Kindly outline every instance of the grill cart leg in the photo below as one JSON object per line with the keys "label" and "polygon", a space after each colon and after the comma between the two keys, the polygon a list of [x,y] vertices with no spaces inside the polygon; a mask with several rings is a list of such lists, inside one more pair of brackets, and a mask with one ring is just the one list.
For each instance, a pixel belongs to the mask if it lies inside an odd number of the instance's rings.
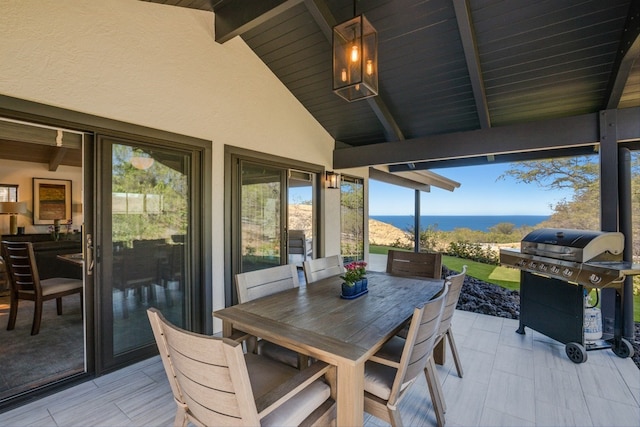
{"label": "grill cart leg", "polygon": [[622,309],[623,307],[622,295],[619,289],[615,289],[615,302],[614,325],[614,336],[611,341],[611,346],[612,350],[618,357],[625,358],[633,356],[634,352],[632,344],[626,339],[622,337],[623,319]]}

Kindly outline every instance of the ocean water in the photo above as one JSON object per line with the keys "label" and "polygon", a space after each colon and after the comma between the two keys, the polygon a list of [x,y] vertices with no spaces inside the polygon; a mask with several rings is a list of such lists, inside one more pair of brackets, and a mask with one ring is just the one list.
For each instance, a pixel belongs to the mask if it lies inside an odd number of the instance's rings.
{"label": "ocean water", "polygon": [[[534,227],[551,217],[548,215],[475,215],[453,216],[428,216],[421,216],[420,223],[420,228],[424,229],[430,225],[435,227],[441,231],[451,231],[457,228],[468,228],[472,230],[487,231],[492,227],[500,223],[513,223],[515,227],[528,226]],[[413,227],[414,223],[414,216],[382,215],[371,215],[370,218],[390,224],[402,230],[406,230],[409,227]]]}

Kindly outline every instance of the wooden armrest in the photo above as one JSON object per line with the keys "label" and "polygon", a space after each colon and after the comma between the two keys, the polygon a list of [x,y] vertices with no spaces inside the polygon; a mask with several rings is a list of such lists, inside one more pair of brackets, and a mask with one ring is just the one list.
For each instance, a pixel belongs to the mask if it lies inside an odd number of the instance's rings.
{"label": "wooden armrest", "polygon": [[232,336],[226,337],[234,341],[239,342],[243,342],[253,336],[241,330],[234,329],[231,335]]}
{"label": "wooden armrest", "polygon": [[327,373],[332,366],[319,361],[314,363],[306,369],[301,370],[295,375],[288,380],[266,394],[256,400],[256,407],[258,411],[258,416],[262,419],[309,385]]}
{"label": "wooden armrest", "polygon": [[367,360],[369,361],[377,363],[395,368],[399,368],[400,364],[399,361],[388,359],[384,357],[377,355],[373,355]]}

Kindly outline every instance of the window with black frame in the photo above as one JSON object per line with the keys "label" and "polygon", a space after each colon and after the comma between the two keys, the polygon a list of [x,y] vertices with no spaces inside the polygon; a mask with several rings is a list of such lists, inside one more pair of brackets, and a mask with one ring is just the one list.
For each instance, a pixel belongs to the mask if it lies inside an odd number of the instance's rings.
{"label": "window with black frame", "polygon": [[340,188],[341,194],[340,200],[341,206],[341,254],[345,263],[364,259],[364,184],[363,179],[342,175]]}

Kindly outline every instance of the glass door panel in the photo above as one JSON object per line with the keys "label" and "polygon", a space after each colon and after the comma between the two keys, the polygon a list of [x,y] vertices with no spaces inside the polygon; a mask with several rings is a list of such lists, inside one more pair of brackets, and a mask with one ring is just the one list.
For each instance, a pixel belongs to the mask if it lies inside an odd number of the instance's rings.
{"label": "glass door panel", "polygon": [[340,189],[341,191],[341,251],[344,263],[364,259],[364,188],[362,179],[342,176]]}
{"label": "glass door panel", "polygon": [[241,272],[252,271],[276,266],[281,264],[282,245],[282,220],[285,170],[244,161],[241,164],[240,209],[241,219],[240,224],[241,250]]}
{"label": "glass door panel", "polygon": [[181,327],[188,327],[191,288],[187,266],[190,259],[189,224],[192,189],[190,182],[191,154],[179,151],[107,139],[102,152],[110,156],[110,166],[103,175],[103,219],[101,239],[102,304],[104,324],[111,326],[111,334],[105,334],[103,354],[107,361],[144,348],[152,348],[155,343],[146,312],[148,307],[156,307],[173,323]]}
{"label": "glass door panel", "polygon": [[314,247],[314,218],[313,214],[314,174],[302,171],[290,170],[287,187],[288,193],[287,219],[288,251],[288,263],[302,267],[302,262],[313,257]]}

